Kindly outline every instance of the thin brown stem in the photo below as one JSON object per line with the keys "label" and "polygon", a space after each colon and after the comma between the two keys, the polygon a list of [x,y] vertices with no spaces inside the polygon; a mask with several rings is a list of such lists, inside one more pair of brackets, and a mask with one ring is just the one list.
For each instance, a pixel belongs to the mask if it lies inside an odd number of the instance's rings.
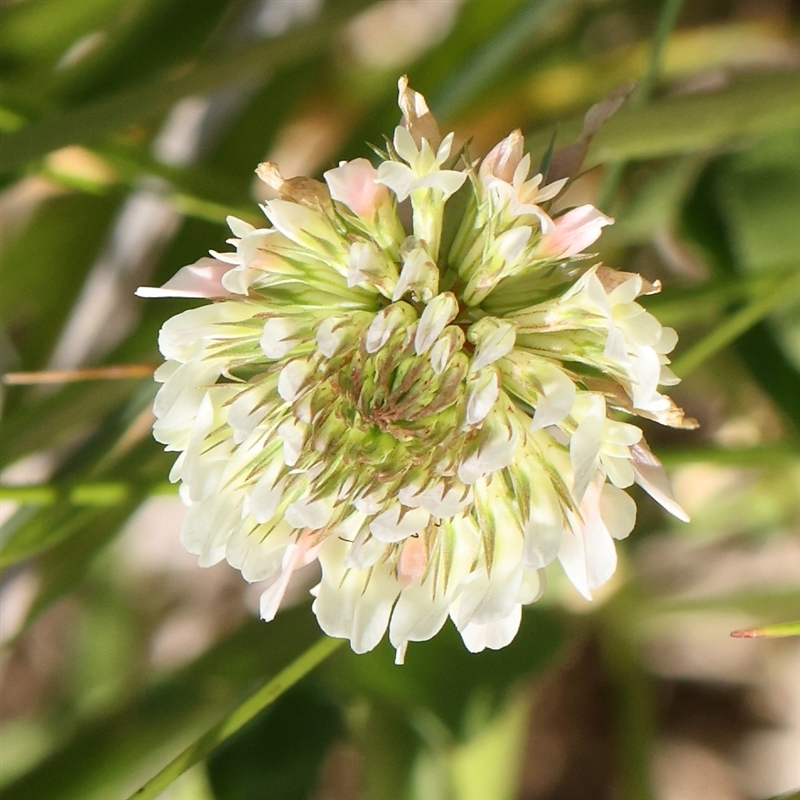
{"label": "thin brown stem", "polygon": [[2,375],[2,382],[8,385],[23,385],[54,384],[93,380],[110,380],[151,377],[156,367],[148,364],[129,364],[127,365],[115,365],[93,368],[83,368],[71,370],[51,370],[24,372],[12,372]]}

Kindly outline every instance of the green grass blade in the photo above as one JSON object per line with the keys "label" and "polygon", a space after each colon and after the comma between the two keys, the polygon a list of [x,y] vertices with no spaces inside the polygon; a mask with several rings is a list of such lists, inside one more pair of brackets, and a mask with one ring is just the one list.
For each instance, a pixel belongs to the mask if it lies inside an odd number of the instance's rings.
{"label": "green grass blade", "polygon": [[[593,140],[585,163],[587,167],[618,160],[642,160],[743,145],[751,140],[786,131],[800,130],[800,72],[775,72],[745,76],[717,92],[671,96],[637,109],[624,107],[602,127]],[[536,132],[526,137],[526,148],[533,152],[545,151],[552,133],[551,127]],[[559,126],[559,142],[567,142],[575,139],[580,131],[582,118],[576,118]]]}
{"label": "green grass blade", "polygon": [[165,481],[137,485],[129,481],[99,481],[82,483],[66,486],[54,484],[16,485],[0,485],[0,500],[12,501],[27,505],[44,506],[54,505],[62,499],[74,506],[88,506],[99,507],[116,505],[134,494],[148,496],[175,493],[175,487]]}
{"label": "green grass blade", "polygon": [[44,753],[34,766],[0,789],[3,800],[105,800],[125,797],[189,742],[213,724],[270,676],[275,675],[319,638],[319,629],[306,603],[279,614],[268,626],[256,619],[250,619],[192,662],[167,675],[154,678],[147,663],[137,659],[126,678],[126,686],[137,693],[125,693],[101,715],[84,718],[71,715],[71,725],[57,731],[50,752]]}
{"label": "green grass blade", "polygon": [[365,5],[364,0],[349,0],[338,4],[327,6],[328,11],[312,24],[277,39],[267,40],[197,64],[186,73],[166,76],[141,86],[126,90],[66,113],[48,116],[17,131],[0,137],[0,172],[6,172],[20,167],[30,160],[76,142],[84,144],[97,142],[107,135],[128,125],[150,119],[168,110],[173,103],[187,95],[210,92],[235,81],[257,81],[277,67],[294,62],[327,48],[334,42],[333,31],[356,11]]}
{"label": "green grass blade", "polygon": [[522,3],[519,9],[477,52],[454,77],[444,84],[433,99],[432,107],[441,118],[451,117],[463,110],[479,93],[495,83],[504,70],[508,68],[518,54],[540,31],[544,23],[566,0],[530,0]]}
{"label": "green grass blade", "polygon": [[731,633],[731,636],[735,638],[778,638],[800,636],[800,621],[792,621],[792,622],[773,624],[754,629],[739,630]]}
{"label": "green grass blade", "polygon": [[[654,35],[651,55],[646,73],[640,80],[630,100],[631,107],[636,108],[644,106],[649,100],[658,75],[667,41],[674,27],[682,4],[682,0],[664,0],[659,17]],[[597,205],[600,209],[605,209],[609,206],[621,179],[626,165],[624,161],[619,161],[609,166],[598,196]]]}
{"label": "green grass blade", "polygon": [[800,299],[800,272],[777,281],[769,290],[726,318],[707,335],[683,353],[674,361],[672,366],[677,375],[684,377],[698,367],[705,361],[731,343],[771,312],[785,303]]}
{"label": "green grass blade", "polygon": [[217,746],[239,730],[259,713],[337,649],[344,640],[323,637],[276,676],[246,700],[230,714],[200,737],[138,790],[131,795],[129,800],[153,800],[176,779],[192,766],[206,758]]}

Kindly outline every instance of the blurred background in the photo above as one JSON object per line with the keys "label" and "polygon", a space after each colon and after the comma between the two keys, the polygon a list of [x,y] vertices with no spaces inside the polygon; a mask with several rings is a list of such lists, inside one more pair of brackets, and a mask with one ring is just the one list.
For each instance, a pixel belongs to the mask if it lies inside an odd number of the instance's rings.
{"label": "blurred background", "polygon": [[[293,588],[293,606],[268,625],[257,620],[258,590],[225,564],[202,571],[177,542],[183,509],[166,477],[172,461],[150,437],[157,329],[190,301],[138,299],[136,286],[158,285],[211,248],[225,249],[227,213],[258,223],[256,163],[277,160],[285,176],[314,175],[381,144],[397,122],[396,80],[403,72],[427,97],[439,120],[478,156],[520,126],[536,164],[556,131],[558,145],[574,139],[588,107],[631,78],[640,79],[636,94],[596,137],[567,203],[594,202],[617,220],[599,241],[604,262],[663,282],[664,290],[645,304],[681,336],[674,364],[684,381],[672,394],[701,425],[697,432],[645,429],[693,522],[676,523],[642,494],[636,531],[621,545],[618,575],[587,604],[554,568],[545,598],[525,612],[518,638],[504,651],[469,655],[449,623],[433,641],[414,645],[401,668],[387,645],[358,658],[344,647],[163,793],[164,800],[649,800],[762,800],[800,787],[800,639],[730,639],[731,630],[800,618],[800,3],[783,0],[253,0],[0,0],[0,372],[4,373],[0,438],[0,791],[5,800],[108,800],[127,797],[206,728],[319,639],[307,592],[316,575],[305,573]],[[61,382],[32,384],[22,373],[43,370]],[[101,380],[85,370],[111,365],[123,368]]]}

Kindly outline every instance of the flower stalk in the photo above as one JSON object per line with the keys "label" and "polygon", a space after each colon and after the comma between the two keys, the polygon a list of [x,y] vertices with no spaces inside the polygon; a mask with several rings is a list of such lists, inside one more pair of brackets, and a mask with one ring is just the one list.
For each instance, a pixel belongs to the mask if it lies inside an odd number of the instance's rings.
{"label": "flower stalk", "polygon": [[127,800],[153,800],[188,769],[207,758],[214,749],[238,731],[336,650],[343,642],[325,637],[319,640],[284,669],[178,755],[140,788],[131,795]]}

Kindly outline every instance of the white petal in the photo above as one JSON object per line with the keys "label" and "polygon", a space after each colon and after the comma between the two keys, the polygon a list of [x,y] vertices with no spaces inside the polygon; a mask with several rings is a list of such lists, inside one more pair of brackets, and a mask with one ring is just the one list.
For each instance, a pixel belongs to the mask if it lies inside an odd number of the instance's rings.
{"label": "white petal", "polygon": [[411,250],[405,252],[405,244],[401,252],[403,265],[392,296],[393,301],[399,300],[408,292],[412,292],[413,296],[418,296],[427,302],[438,292],[439,271],[425,248],[421,243],[417,243]]}
{"label": "white petal", "polygon": [[629,460],[626,458],[618,458],[605,456],[601,458],[602,467],[609,481],[616,487],[623,489],[629,487],[634,483],[635,475]]}
{"label": "white petal", "polygon": [[662,364],[658,381],[659,385],[666,386],[674,386],[680,383],[681,379],[667,366]]}
{"label": "white petal", "polygon": [[385,491],[379,490],[377,491],[358,495],[353,501],[353,504],[360,513],[367,515],[373,515],[378,513],[384,508],[387,499]]}
{"label": "white petal", "polygon": [[678,335],[674,328],[664,327],[661,330],[661,334],[655,348],[659,354],[667,354],[671,352],[677,344],[678,339]]}
{"label": "white petal", "polygon": [[367,588],[357,600],[350,635],[351,647],[355,653],[363,653],[372,650],[380,641],[386,632],[392,608],[398,593],[399,585],[390,577],[373,572]]}
{"label": "white petal", "polygon": [[541,188],[536,195],[536,202],[541,203],[552,199],[558,195],[568,182],[570,178],[564,178],[556,181]]}
{"label": "white petal", "polygon": [[589,411],[580,423],[570,439],[570,458],[574,473],[573,488],[573,494],[579,502],[582,497],[589,483],[593,479],[599,464],[599,455],[603,437],[603,431],[605,424],[605,402],[592,403]]}
{"label": "white petal", "polygon": [[232,233],[236,236],[242,238],[255,231],[254,226],[232,215],[226,216],[226,221]]}
{"label": "white petal", "polygon": [[267,412],[267,407],[261,403],[263,399],[261,392],[252,390],[242,392],[229,407],[227,417],[228,423],[232,430],[232,437],[235,444],[241,444],[253,431]]}
{"label": "white petal", "polygon": [[409,509],[397,503],[373,519],[369,527],[372,534],[377,540],[388,543],[401,541],[409,536],[420,533],[426,526],[430,519],[429,513],[421,508]]}
{"label": "white petal", "polygon": [[576,392],[574,383],[563,371],[554,365],[543,361],[541,365],[537,367],[535,375],[541,385],[542,393],[538,399],[531,424],[531,430],[534,431],[558,423],[571,412]]}
{"label": "white petal", "polygon": [[[169,425],[177,425],[184,421],[193,420],[197,413],[200,404],[207,393],[207,388],[215,383],[220,373],[220,367],[217,365],[193,361],[178,365],[174,362],[166,362],[172,365],[162,387],[159,390],[154,401],[153,410],[156,417],[163,420],[169,417]],[[156,373],[157,377],[165,377],[165,363]]]}
{"label": "white petal", "polygon": [[597,479],[588,490],[580,508],[581,518],[572,515],[572,531],[565,534],[558,558],[565,572],[570,580],[584,597],[591,600],[591,591],[606,582],[615,571],[617,559],[614,543],[600,515],[599,506],[599,489]]}
{"label": "white petal", "polygon": [[329,188],[332,199],[342,202],[358,215],[367,218],[372,218],[385,196],[385,189],[377,185],[375,179],[377,175],[376,169],[367,159],[359,158],[349,162],[342,161],[337,168],[326,171],[323,176]]}
{"label": "white petal", "polygon": [[622,331],[613,325],[608,328],[606,342],[604,348],[604,355],[607,360],[615,364],[620,365],[627,366],[630,360],[628,354],[626,341]]}
{"label": "white petal", "polygon": [[544,570],[524,569],[521,583],[517,599],[517,601],[523,605],[529,605],[535,602],[541,598],[544,592],[546,585],[546,575]]}
{"label": "white petal", "polygon": [[[363,525],[353,539],[351,545],[343,559],[343,566],[348,569],[352,568],[360,570],[367,569],[377,564],[384,556],[387,548],[386,544],[376,539],[371,535],[368,525],[362,523]],[[337,529],[336,535],[343,540],[350,540],[345,532],[341,532]],[[359,515],[360,519],[364,519],[363,515]]]}
{"label": "white petal", "polygon": [[467,398],[467,404],[465,416],[466,424],[471,426],[482,422],[490,412],[499,395],[499,378],[497,372],[491,368],[486,368],[479,373],[472,375],[468,381]]}
{"label": "white petal", "polygon": [[431,515],[437,518],[448,518],[461,513],[472,500],[472,496],[470,488],[466,486],[460,487],[453,487],[443,493],[444,483],[428,490],[420,495],[420,503]]}
{"label": "white petal", "polygon": [[193,502],[201,501],[217,491],[224,469],[224,465],[231,448],[231,442],[224,443],[208,454],[203,455],[207,435],[219,420],[219,408],[214,405],[209,392],[207,392],[198,408],[194,426],[186,450],[186,456],[180,477],[189,488],[189,496]]}
{"label": "white petal", "polygon": [[609,450],[612,446],[623,447],[625,456],[627,454],[627,448],[639,442],[642,438],[642,431],[638,426],[613,420],[607,420],[603,436],[604,440],[605,449]]}
{"label": "white petal", "polygon": [[662,328],[658,320],[637,304],[633,303],[625,306],[616,306],[613,310],[614,323],[624,330],[630,340],[640,346],[655,347],[660,340]]}
{"label": "white petal", "polygon": [[222,339],[249,333],[250,329],[244,329],[236,324],[251,319],[257,311],[257,306],[235,301],[223,301],[188,310],[168,319],[164,324],[159,334],[159,349],[166,358],[171,358],[181,362],[187,362],[202,355],[207,342],[216,338]]}
{"label": "white petal", "polygon": [[627,493],[612,485],[604,484],[600,498],[600,513],[603,521],[611,536],[615,539],[622,539],[628,536],[633,529],[636,520],[637,510],[635,502]]}
{"label": "white petal", "polygon": [[367,652],[376,646],[385,633],[393,604],[400,590],[400,585],[391,577],[389,565],[379,565],[369,570],[346,570],[343,566],[343,560],[348,544],[334,538],[329,538],[322,545],[319,555],[323,573],[312,608],[323,631],[330,636],[348,638],[355,653]]}
{"label": "white petal", "polygon": [[201,567],[212,566],[225,558],[226,544],[232,532],[240,524],[240,513],[236,497],[228,493],[211,496],[202,502],[195,503],[188,509],[181,528],[180,541],[189,552],[199,556],[198,562]]}
{"label": "white petal", "polygon": [[658,355],[651,347],[641,347],[636,349],[635,372],[636,382],[633,383],[633,403],[635,408],[643,408],[656,396],[661,370],[661,363]]}
{"label": "white petal", "polygon": [[609,294],[609,299],[612,305],[620,305],[632,303],[641,293],[642,287],[642,280],[640,275],[634,275],[633,276],[615,287]]}
{"label": "white petal", "polygon": [[269,466],[253,487],[249,497],[249,509],[256,521],[261,524],[271,520],[279,504],[286,486],[286,479],[277,480],[284,463],[280,460],[274,458]]}
{"label": "white petal", "polygon": [[307,495],[293,502],[287,507],[285,515],[286,521],[295,528],[308,528],[312,530],[319,530],[327,525],[332,515],[334,498],[330,496],[312,500]]}
{"label": "white petal", "polygon": [[525,566],[534,569],[540,569],[551,563],[558,556],[564,534],[565,523],[558,499],[551,487],[545,488],[540,484],[532,499],[528,520],[524,528],[524,542],[523,557]]}
{"label": "white petal", "polygon": [[525,248],[531,236],[532,230],[529,226],[516,226],[497,237],[494,244],[495,251],[503,260],[507,264],[515,263]]}
{"label": "white petal", "polygon": [[290,540],[291,528],[287,525],[279,525],[264,539],[257,528],[254,532],[241,524],[233,533],[227,543],[225,556],[229,564],[241,571],[244,578],[249,582],[256,582],[266,580],[274,576],[280,569],[286,547]]}
{"label": "white petal", "polygon": [[442,333],[430,349],[429,354],[429,360],[433,370],[436,375],[440,375],[446,367],[454,353],[459,352],[463,347],[465,340],[465,335],[461,328],[454,326],[448,326]]}
{"label": "white petal", "polygon": [[456,591],[456,599],[451,609],[451,615],[457,628],[461,631],[470,623],[484,624],[505,617],[511,612],[519,594],[522,578],[522,536],[512,519],[498,518],[491,568],[489,572],[482,562],[461,582]]}
{"label": "white petal", "polygon": [[314,239],[334,241],[335,235],[328,222],[321,213],[303,205],[281,199],[275,199],[264,203],[265,212],[275,228],[293,241],[305,246],[314,245]]}
{"label": "white petal", "polygon": [[[220,279],[224,289],[234,295],[247,295],[257,271],[242,265],[237,265],[236,267],[224,273]],[[222,254],[215,254],[219,259]]]}
{"label": "white petal", "polygon": [[[393,145],[398,155],[410,164],[417,161],[420,152],[414,139],[407,127],[400,125],[395,128],[393,139]],[[397,163],[395,162],[383,162],[379,167],[379,174],[382,166],[387,163]]]}
{"label": "white petal", "polygon": [[367,329],[364,339],[364,347],[368,353],[375,353],[383,347],[396,330],[407,327],[412,324],[415,318],[415,313],[411,306],[402,302],[390,304],[376,315]]}
{"label": "white petal", "polygon": [[304,445],[307,432],[307,425],[294,419],[290,419],[279,426],[277,430],[277,435],[283,440],[283,451],[284,463],[288,466],[294,466],[298,461]]}
{"label": "white petal", "polygon": [[317,350],[326,358],[332,358],[338,351],[341,345],[346,338],[347,332],[346,323],[344,319],[333,317],[326,317],[317,328],[316,339]]}
{"label": "white petal", "polygon": [[140,287],[134,292],[137,296],[150,298],[165,297],[200,298],[217,298],[230,296],[229,292],[222,284],[223,276],[232,269],[231,265],[214,258],[203,257],[193,264],[183,267],[161,287]]}
{"label": "white petal", "polygon": [[260,346],[266,357],[274,359],[281,359],[291,351],[299,342],[297,335],[305,326],[296,319],[281,317],[272,317],[265,322],[260,341]]}
{"label": "white petal", "polygon": [[412,190],[416,181],[416,176],[410,167],[395,161],[385,161],[379,165],[376,178],[377,182],[386,186],[393,191],[397,198],[401,202],[407,198]]}
{"label": "white petal", "polygon": [[463,172],[452,170],[437,170],[418,178],[415,182],[414,189],[421,188],[437,189],[442,192],[445,201],[457,191],[465,182],[467,175]]}
{"label": "white petal", "polygon": [[441,594],[433,598],[431,586],[424,584],[413,584],[402,591],[392,614],[389,629],[389,636],[391,644],[398,649],[409,641],[427,641],[440,631],[447,618],[449,607],[449,599]]}
{"label": "white petal", "polygon": [[458,313],[459,305],[455,296],[448,291],[433,298],[426,306],[420,318],[415,338],[415,350],[418,356],[428,351],[444,329],[454,320]]}
{"label": "white petal", "polygon": [[351,243],[349,250],[348,257],[347,286],[351,288],[361,283],[370,281],[370,278],[380,274],[383,269],[383,262],[376,245],[372,241],[359,241]]}
{"label": "white petal", "polygon": [[[421,499],[423,492],[428,490],[422,487],[419,483],[411,482],[402,484],[397,493],[397,498],[403,506],[411,508],[416,508],[422,505]],[[377,513],[378,509],[372,513]]]}
{"label": "white petal", "polygon": [[641,442],[630,447],[633,467],[636,474],[636,482],[669,512],[682,521],[688,522],[689,518],[687,514],[679,504],[674,500],[668,480],[661,464],[648,448],[645,442]]}
{"label": "white petal", "polygon": [[313,371],[312,363],[305,359],[294,359],[286,364],[281,370],[278,382],[278,393],[282,399],[290,403],[297,399],[301,391],[304,387]]}
{"label": "white petal", "polygon": [[476,350],[470,366],[470,371],[477,371],[505,356],[513,349],[516,337],[515,327],[510,323],[503,321],[498,321],[497,327],[487,335],[478,339]]}
{"label": "white petal", "polygon": [[381,349],[388,340],[393,331],[389,324],[389,307],[376,315],[372,322],[368,327],[365,338],[365,348],[368,353],[374,353]]}
{"label": "white petal", "polygon": [[[454,139],[454,133],[450,131],[442,140],[437,148],[436,159],[436,164],[441,164],[449,157]],[[428,111],[427,106],[424,111]]]}
{"label": "white petal", "polygon": [[470,486],[482,476],[508,466],[513,457],[517,442],[517,434],[510,426],[499,424],[487,425],[492,418],[490,414],[482,429],[482,435],[479,439],[477,448],[464,458],[459,464],[457,473],[460,481]]}
{"label": "white petal", "polygon": [[471,623],[459,630],[465,645],[469,651],[475,653],[480,652],[487,648],[497,650],[506,647],[514,638],[518,631],[521,620],[521,605],[516,604],[511,612],[502,619],[482,624]]}

